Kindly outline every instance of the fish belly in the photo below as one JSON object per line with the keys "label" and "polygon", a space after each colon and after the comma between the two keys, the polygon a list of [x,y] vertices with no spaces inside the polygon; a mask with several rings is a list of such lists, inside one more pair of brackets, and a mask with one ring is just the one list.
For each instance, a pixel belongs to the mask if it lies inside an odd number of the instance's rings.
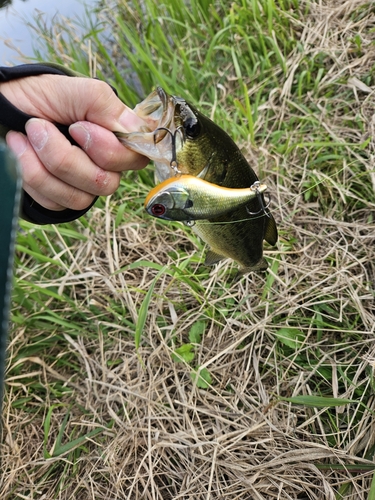
{"label": "fish belly", "polygon": [[219,256],[230,258],[237,262],[242,268],[250,270],[253,269],[265,268],[265,261],[262,260],[263,252],[263,245],[264,221],[262,217],[255,220],[250,219],[246,209],[242,208],[233,212],[228,216],[208,221],[197,221],[193,228],[195,232],[204,242],[208,244],[213,252]]}

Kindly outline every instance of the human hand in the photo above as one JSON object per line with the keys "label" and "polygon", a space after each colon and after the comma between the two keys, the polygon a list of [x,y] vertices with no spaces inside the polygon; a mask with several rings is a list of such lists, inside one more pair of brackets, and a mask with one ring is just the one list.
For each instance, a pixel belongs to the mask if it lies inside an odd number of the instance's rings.
{"label": "human hand", "polygon": [[[26,135],[13,131],[8,132],[5,140],[20,162],[23,176],[23,189],[38,203],[49,210],[63,210],[67,208],[75,210],[82,210],[89,206],[97,195],[111,195],[118,187],[122,171],[143,168],[148,164],[148,159],[129,150],[122,145],[111,131],[115,130],[129,132],[138,130],[143,122],[134,112],[120,101],[108,84],[94,79],[45,74],[27,77],[0,84],[0,92],[19,109],[34,117],[26,123]],[[82,149],[72,145],[52,122],[69,125],[69,133]]]}

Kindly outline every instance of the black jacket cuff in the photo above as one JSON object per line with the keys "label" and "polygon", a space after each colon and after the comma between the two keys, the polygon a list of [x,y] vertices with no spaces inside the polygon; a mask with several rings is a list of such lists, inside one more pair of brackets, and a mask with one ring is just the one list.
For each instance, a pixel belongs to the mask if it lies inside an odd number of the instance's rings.
{"label": "black jacket cuff", "polygon": [[45,208],[36,202],[27,192],[23,191],[23,194],[21,204],[21,215],[23,219],[33,223],[44,225],[45,224],[54,224],[74,221],[83,215],[94,205],[97,200],[97,196],[87,209],[76,211],[78,210],[67,209],[60,211],[54,211]]}

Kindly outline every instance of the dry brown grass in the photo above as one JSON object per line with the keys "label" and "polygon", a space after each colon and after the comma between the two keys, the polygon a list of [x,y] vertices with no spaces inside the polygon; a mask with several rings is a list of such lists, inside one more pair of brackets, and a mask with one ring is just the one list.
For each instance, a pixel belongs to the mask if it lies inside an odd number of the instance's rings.
{"label": "dry brown grass", "polygon": [[[274,212],[281,234],[278,248],[265,251],[271,264],[268,274],[251,274],[238,282],[233,281],[232,262],[222,262],[208,273],[201,268],[202,247],[185,229],[163,230],[158,223],[137,215],[115,227],[114,222],[120,201],[108,199],[103,209],[93,209],[90,221],[95,233],[77,223],[76,227],[88,237],[84,242],[48,234],[57,263],[34,263],[25,255],[16,275],[47,289],[53,280],[54,291],[73,299],[69,304],[53,298],[44,306],[56,311],[65,322],[76,322],[77,310],[88,318],[78,335],[63,323],[48,329],[45,349],[29,350],[43,335],[41,318],[27,330],[22,324],[13,327],[9,351],[9,372],[4,414],[0,495],[2,499],[76,500],[171,499],[367,499],[371,484],[375,444],[373,378],[375,359],[374,285],[375,281],[374,168],[374,89],[358,82],[374,66],[375,17],[370,9],[358,24],[351,23],[352,11],[367,4],[362,0],[330,1],[311,4],[309,14],[300,21],[301,38],[309,58],[321,51],[331,55],[329,71],[319,85],[330,87],[342,75],[351,76],[351,93],[343,94],[339,82],[337,95],[329,98],[307,96],[316,108],[308,128],[305,121],[312,115],[295,104],[291,92],[294,71],[304,58],[297,50],[288,60],[289,75],[270,97],[262,112],[272,109],[275,118],[258,150],[249,154],[272,188]],[[360,143],[369,138],[364,155],[345,146],[372,182],[360,192],[358,178],[347,164],[343,173],[316,165],[314,195],[308,201],[302,192],[311,186],[311,164],[325,152],[324,145],[313,156],[305,144],[280,154],[267,140],[280,124],[297,116],[301,122],[290,132],[296,143],[317,140],[313,129],[318,126],[339,143]],[[196,364],[208,369],[212,377],[212,387],[202,390],[190,379],[191,366],[171,359],[172,348],[187,342],[190,327],[202,319],[206,322],[205,336],[195,349]],[[157,282],[138,354],[132,337],[141,304],[157,272],[147,266],[128,266],[140,260],[182,268],[188,258],[188,280],[164,274]],[[325,394],[364,402],[331,409],[294,405],[279,398],[314,394]],[[100,427],[104,431],[59,456],[47,458],[44,449],[53,454],[54,443],[69,408],[63,444]],[[289,350],[276,338],[281,327],[298,328],[303,335],[299,347]],[[355,56],[351,38],[361,32],[364,49]],[[363,117],[363,129],[348,127],[348,118]],[[44,427],[50,408],[51,424],[44,443]],[[30,398],[24,405],[15,404],[24,396]],[[369,199],[361,200],[362,193],[369,193]]]}

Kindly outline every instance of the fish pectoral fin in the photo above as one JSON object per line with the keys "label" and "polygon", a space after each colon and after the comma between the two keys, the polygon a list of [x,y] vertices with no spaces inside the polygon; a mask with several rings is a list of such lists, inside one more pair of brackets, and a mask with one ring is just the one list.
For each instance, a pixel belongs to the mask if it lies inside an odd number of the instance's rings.
{"label": "fish pectoral fin", "polygon": [[205,179],[205,177],[207,173],[208,169],[210,165],[210,163],[209,163],[201,170],[202,171],[198,173],[197,176],[199,178]]}
{"label": "fish pectoral fin", "polygon": [[271,216],[267,218],[266,226],[265,231],[264,238],[269,244],[273,246],[276,245],[277,239],[278,241],[278,236],[277,227],[274,219],[272,215]]}
{"label": "fish pectoral fin", "polygon": [[[208,160],[207,164],[204,167],[196,176],[205,180],[208,172],[212,164],[212,161],[215,155],[215,152],[213,152]],[[217,166],[215,169],[215,175],[217,175]]]}
{"label": "fish pectoral fin", "polygon": [[216,263],[225,258],[226,257],[222,255],[213,251],[214,250],[209,250],[206,255],[205,261],[205,265],[212,265]]}

